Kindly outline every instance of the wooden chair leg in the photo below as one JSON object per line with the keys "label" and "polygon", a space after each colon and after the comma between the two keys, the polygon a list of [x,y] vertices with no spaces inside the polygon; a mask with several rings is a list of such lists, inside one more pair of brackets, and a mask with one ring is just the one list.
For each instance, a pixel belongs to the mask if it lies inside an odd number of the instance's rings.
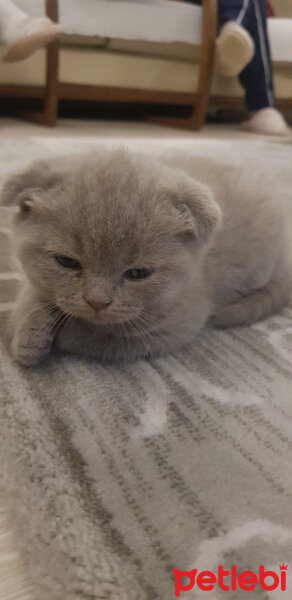
{"label": "wooden chair leg", "polygon": [[200,50],[200,60],[198,90],[194,97],[194,103],[192,109],[191,116],[187,118],[157,117],[151,118],[151,122],[164,125],[191,130],[199,130],[203,125],[208,105],[215,51],[215,46],[217,31],[217,0],[203,0],[202,31],[202,42]]}
{"label": "wooden chair leg", "polygon": [[[22,118],[45,126],[51,127],[56,124],[58,104],[58,70],[59,48],[59,40],[55,40],[47,46],[46,53],[46,81],[43,107],[42,111],[38,112],[27,111],[19,113]],[[58,22],[58,0],[46,0],[46,15],[55,22]]]}
{"label": "wooden chair leg", "polygon": [[[44,124],[48,126],[54,126],[57,118],[58,100],[58,70],[59,48],[59,40],[55,40],[47,47],[47,66],[46,64],[47,74],[46,89],[43,112]],[[58,22],[59,17],[58,10],[58,0],[46,0],[47,16],[51,18],[53,22]]]}

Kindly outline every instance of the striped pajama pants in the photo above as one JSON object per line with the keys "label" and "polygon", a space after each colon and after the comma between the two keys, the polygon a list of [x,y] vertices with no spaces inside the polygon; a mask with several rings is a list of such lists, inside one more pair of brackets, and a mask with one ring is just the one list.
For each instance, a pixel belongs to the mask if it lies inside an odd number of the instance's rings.
{"label": "striped pajama pants", "polygon": [[[255,54],[252,60],[239,75],[239,79],[245,91],[245,99],[248,110],[252,112],[267,107],[274,105],[273,81],[269,41],[267,33],[266,4],[265,0],[218,0],[218,20],[219,28],[229,21],[235,21],[247,30],[253,39],[255,46]],[[197,0],[192,0],[197,4],[202,4]]]}

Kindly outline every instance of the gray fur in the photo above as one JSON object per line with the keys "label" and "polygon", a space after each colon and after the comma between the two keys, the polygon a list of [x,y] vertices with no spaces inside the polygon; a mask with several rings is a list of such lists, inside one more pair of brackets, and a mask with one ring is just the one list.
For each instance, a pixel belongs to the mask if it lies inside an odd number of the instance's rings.
{"label": "gray fur", "polygon": [[[16,360],[25,365],[36,364],[48,354],[53,346],[60,351],[103,361],[114,360],[131,360],[170,352],[191,341],[208,320],[216,326],[244,325],[264,317],[283,307],[288,300],[290,285],[290,268],[288,264],[285,231],[285,214],[275,183],[262,174],[251,175],[249,166],[241,165],[230,172],[225,165],[211,160],[169,155],[156,159],[119,150],[105,150],[81,157],[34,164],[31,168],[9,180],[4,188],[2,197],[3,203],[19,205],[14,221],[15,250],[23,266],[25,282],[11,319],[12,353]],[[129,268],[153,268],[153,274],[148,278],[135,282],[123,279],[123,273]],[[82,272],[73,272],[58,265],[53,254],[60,254],[77,259],[82,265]],[[83,297],[111,304],[96,314]]]}

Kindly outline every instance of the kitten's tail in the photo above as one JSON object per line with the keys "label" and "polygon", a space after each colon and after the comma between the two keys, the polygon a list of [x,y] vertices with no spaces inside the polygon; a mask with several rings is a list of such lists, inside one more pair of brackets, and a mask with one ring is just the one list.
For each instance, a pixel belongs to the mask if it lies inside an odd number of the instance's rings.
{"label": "kitten's tail", "polygon": [[211,318],[209,322],[212,325],[223,328],[237,326],[249,325],[259,320],[263,319],[280,310],[288,303],[291,290],[291,283],[288,278],[283,275],[280,277],[273,277],[268,281],[266,285],[247,296],[241,298],[234,303],[220,308]]}

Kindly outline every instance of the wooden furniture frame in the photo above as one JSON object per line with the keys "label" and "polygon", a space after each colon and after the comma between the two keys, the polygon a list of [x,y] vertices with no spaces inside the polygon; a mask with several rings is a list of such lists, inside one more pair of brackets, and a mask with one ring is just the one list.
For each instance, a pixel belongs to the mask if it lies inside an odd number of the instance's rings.
{"label": "wooden furniture frame", "polygon": [[199,130],[202,126],[204,122],[209,100],[210,91],[215,53],[215,47],[217,32],[217,0],[203,0],[202,5],[203,10],[202,21],[202,39],[199,58],[199,70],[198,89],[196,94],[192,96],[192,109],[190,117],[186,119],[172,118],[155,118],[151,121],[170,126],[178,127],[191,130]]}
{"label": "wooden furniture frame", "polygon": [[93,101],[108,102],[141,103],[176,105],[188,105],[192,107],[191,115],[188,119],[152,117],[149,120],[156,123],[186,128],[186,129],[197,130],[203,125],[208,104],[215,51],[215,45],[217,30],[217,0],[203,0],[202,4],[203,10],[202,35],[202,42],[200,50],[199,67],[199,79],[197,92],[191,93],[156,91],[158,90],[143,90],[132,88],[126,88],[69,84],[64,84],[60,83],[58,87],[60,99],[89,100]]}
{"label": "wooden furniture frame", "polygon": [[[191,115],[188,119],[180,118],[149,118],[153,122],[194,130],[200,129],[203,124],[208,104],[214,57],[217,28],[217,0],[203,0],[202,44],[200,49],[198,89],[195,93],[166,92],[154,90],[144,90],[129,88],[83,85],[58,83],[58,71],[59,41],[54,41],[48,46],[47,51],[46,88],[36,87],[12,86],[0,86],[0,96],[14,97],[43,98],[43,108],[41,112],[22,112],[17,115],[47,126],[52,126],[56,123],[58,100],[63,99],[103,102],[143,103],[175,105],[189,105],[191,109]],[[46,14],[54,21],[58,21],[58,0],[46,0]]]}

